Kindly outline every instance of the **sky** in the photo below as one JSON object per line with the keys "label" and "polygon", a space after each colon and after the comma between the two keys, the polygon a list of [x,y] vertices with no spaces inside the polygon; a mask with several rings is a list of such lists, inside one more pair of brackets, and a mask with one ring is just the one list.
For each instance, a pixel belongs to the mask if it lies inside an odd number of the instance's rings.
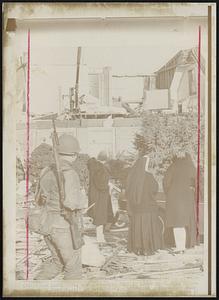
{"label": "sky", "polygon": [[[117,75],[124,74],[130,75],[143,74],[149,74],[155,72],[161,67],[179,51],[183,49],[186,49],[197,46],[197,43],[189,43],[183,47],[180,45],[176,45],[163,47],[161,52],[161,48],[153,45],[133,47],[123,47],[119,46],[111,47],[82,47],[82,52],[81,63],[86,64],[91,72],[96,69],[100,69],[106,66],[111,66],[113,74]],[[77,53],[77,48],[73,47],[60,48],[48,48],[45,50],[40,49],[32,50],[32,62],[33,66],[44,67],[50,67],[53,65],[58,71],[58,67],[64,67],[75,68]]]}
{"label": "sky", "polygon": [[[87,27],[85,25],[61,23],[58,25],[50,24],[45,27],[35,24],[30,26],[31,38],[31,55],[30,59],[31,63],[31,111],[37,113],[44,113],[58,110],[58,90],[60,85],[66,94],[69,85],[74,85],[76,69],[77,49],[78,45],[82,47],[82,57],[81,61],[82,65],[86,66],[90,72],[97,69],[101,69],[106,66],[111,66],[113,75],[127,75],[150,74],[156,71],[160,68],[180,50],[198,46],[198,25],[202,24],[202,46],[201,51],[205,59],[207,46],[206,39],[206,24],[197,20],[192,22],[184,20],[178,21],[161,23],[158,21],[145,23],[133,24],[134,25],[119,23],[107,24],[98,27],[91,24]],[[27,27],[22,22],[19,26],[16,34],[17,52],[18,57],[27,51]]]}

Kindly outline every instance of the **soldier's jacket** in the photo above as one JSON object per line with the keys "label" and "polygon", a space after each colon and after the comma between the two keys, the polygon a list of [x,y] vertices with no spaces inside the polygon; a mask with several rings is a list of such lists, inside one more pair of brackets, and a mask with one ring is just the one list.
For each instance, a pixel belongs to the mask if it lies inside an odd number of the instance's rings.
{"label": "soldier's jacket", "polygon": [[[64,218],[61,214],[60,202],[59,197],[59,191],[58,186],[57,179],[53,170],[48,167],[42,170],[36,192],[36,199],[40,199],[40,195],[43,195],[45,197],[46,201],[44,205],[47,210],[48,214],[47,223],[46,225],[50,228],[68,228],[69,224]],[[80,182],[79,177],[69,162],[65,160],[60,160],[60,164],[64,179],[65,198],[63,203],[64,207],[68,208],[72,210],[79,209],[83,209],[84,205],[82,200],[82,196],[80,188]]]}

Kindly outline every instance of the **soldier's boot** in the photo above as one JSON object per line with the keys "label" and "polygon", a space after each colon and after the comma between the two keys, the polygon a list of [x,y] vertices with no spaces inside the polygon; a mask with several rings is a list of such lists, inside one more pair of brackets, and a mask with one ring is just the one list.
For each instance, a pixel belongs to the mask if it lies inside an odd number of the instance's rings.
{"label": "soldier's boot", "polygon": [[54,261],[50,262],[47,262],[43,263],[38,274],[34,277],[34,280],[49,280],[54,278],[58,275],[63,271],[63,266],[61,264],[57,263]]}
{"label": "soldier's boot", "polygon": [[64,263],[65,261],[64,270],[64,280],[74,280],[81,279],[82,277],[82,272],[81,253],[81,249],[77,249],[79,250],[73,250],[72,253],[70,253],[64,257]]}

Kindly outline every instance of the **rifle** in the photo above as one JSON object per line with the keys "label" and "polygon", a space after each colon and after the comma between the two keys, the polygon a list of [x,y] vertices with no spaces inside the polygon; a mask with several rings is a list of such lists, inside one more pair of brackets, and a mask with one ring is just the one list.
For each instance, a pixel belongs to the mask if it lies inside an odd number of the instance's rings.
{"label": "rifle", "polygon": [[59,193],[60,195],[60,201],[62,206],[65,198],[64,184],[63,180],[63,176],[60,165],[59,158],[58,150],[59,142],[58,135],[56,129],[55,123],[55,119],[52,119],[53,128],[52,137],[53,150],[55,162],[57,172]]}
{"label": "rifle", "polygon": [[73,248],[76,250],[80,248],[84,243],[79,227],[80,217],[81,217],[78,211],[76,210],[73,211],[65,207],[64,206],[65,195],[64,182],[64,178],[60,165],[58,150],[58,148],[59,142],[54,119],[52,119],[53,129],[52,137],[53,149],[54,156],[56,168],[57,181],[59,190],[60,202],[61,210],[61,214],[69,224],[72,238]]}

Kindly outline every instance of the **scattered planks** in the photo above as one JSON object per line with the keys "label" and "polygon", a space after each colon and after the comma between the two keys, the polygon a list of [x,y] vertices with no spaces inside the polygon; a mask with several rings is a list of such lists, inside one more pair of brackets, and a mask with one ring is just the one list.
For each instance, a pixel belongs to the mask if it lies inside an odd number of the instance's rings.
{"label": "scattered planks", "polygon": [[[202,262],[203,252],[203,247],[201,246],[190,250],[183,255],[177,256],[173,256],[170,252],[166,251],[156,254],[152,257],[139,257],[133,254],[127,252],[127,233],[121,232],[109,232],[105,235],[108,242],[104,245],[100,246],[100,251],[106,258],[105,264],[100,268],[96,268],[92,267],[88,268],[83,268],[83,278],[92,279],[109,279],[124,278],[145,279],[147,278],[156,280],[156,276],[165,279],[168,277],[173,278],[177,275],[178,277],[186,274],[186,277],[193,276],[199,276],[203,270]],[[41,262],[50,259],[51,257],[50,253],[46,246],[45,242],[41,236],[33,233],[29,235],[30,241],[29,243],[30,247],[29,259],[30,265],[30,278],[34,277],[35,273],[40,267]],[[22,279],[24,269],[25,271],[25,233],[26,235],[25,224],[23,217],[23,213],[18,213],[17,216],[16,248],[17,268],[17,279]],[[86,230],[88,230],[88,235],[93,236],[95,232],[88,219],[87,219],[85,223]],[[21,202],[19,206],[17,203],[17,208],[24,211],[24,209]]]}
{"label": "scattered planks", "polygon": [[196,265],[192,267],[186,267],[175,269],[171,269],[160,271],[151,271],[147,273],[143,273],[135,271],[126,273],[124,274],[115,274],[110,276],[106,276],[106,279],[111,279],[128,276],[131,275],[136,275],[138,279],[143,279],[150,278],[156,275],[161,275],[173,273],[181,273],[185,271],[189,271],[199,270],[201,273],[203,270],[203,266],[201,265]]}

